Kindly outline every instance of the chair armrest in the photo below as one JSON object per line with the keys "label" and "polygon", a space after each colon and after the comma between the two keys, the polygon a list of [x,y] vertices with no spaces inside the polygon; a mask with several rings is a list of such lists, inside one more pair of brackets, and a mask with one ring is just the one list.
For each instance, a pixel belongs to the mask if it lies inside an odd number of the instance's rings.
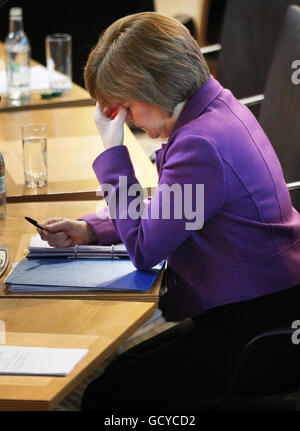
{"label": "chair armrest", "polygon": [[297,182],[287,183],[287,187],[290,195],[293,207],[299,212],[300,212],[300,181],[295,181]]}
{"label": "chair armrest", "polygon": [[206,46],[200,48],[202,53],[204,56],[209,54],[213,54],[218,52],[222,49],[221,44],[217,43],[215,44],[214,44]]}
{"label": "chair armrest", "polygon": [[264,99],[264,94],[259,94],[257,95],[256,95],[240,99],[238,100],[247,107],[252,106],[262,103]]}
{"label": "chair armrest", "polygon": [[298,182],[288,183],[287,184],[288,190],[291,191],[295,190],[300,189],[300,181],[296,181]]}
{"label": "chair armrest", "polygon": [[268,330],[259,334],[251,339],[244,348],[243,353],[247,353],[247,352],[251,346],[252,349],[252,347],[257,341],[273,336],[285,336],[290,335],[294,332],[294,328],[276,328],[274,329]]}
{"label": "chair armrest", "polygon": [[225,410],[228,406],[234,390],[238,379],[240,375],[242,367],[243,366],[248,355],[248,352],[252,350],[253,346],[255,346],[258,341],[271,337],[276,336],[276,337],[281,336],[291,336],[296,329],[284,327],[286,328],[276,328],[265,331],[255,336],[244,346],[238,359],[226,391],[224,395],[221,403],[222,405],[222,409]]}

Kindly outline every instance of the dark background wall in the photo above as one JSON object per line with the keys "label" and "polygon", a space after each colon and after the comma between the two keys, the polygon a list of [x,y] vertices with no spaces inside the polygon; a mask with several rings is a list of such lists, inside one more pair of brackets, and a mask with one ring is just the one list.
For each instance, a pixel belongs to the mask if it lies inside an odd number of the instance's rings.
{"label": "dark background wall", "polygon": [[[87,0],[83,1],[57,0],[9,0],[0,8],[0,40],[4,41],[8,32],[9,18],[9,8],[14,7],[23,7],[24,29],[29,38],[32,49],[32,58],[45,66],[45,38],[47,34],[59,32],[71,34],[73,39],[73,81],[84,87],[83,76],[83,70],[90,51],[97,42],[102,31],[118,18],[133,13],[154,10],[153,0],[130,0],[126,1],[118,0],[105,2],[100,0],[95,1]],[[210,0],[210,9],[208,18],[207,43],[214,43],[218,41],[222,22],[222,17],[226,0]],[[188,0],[187,1],[186,15],[188,15]]]}
{"label": "dark background wall", "polygon": [[45,65],[45,38],[47,34],[58,32],[71,33],[73,40],[73,81],[83,86],[83,69],[90,51],[97,41],[101,32],[115,20],[123,16],[133,13],[145,11],[153,11],[153,0],[110,1],[106,2],[102,1],[87,0],[83,1],[55,0],[48,1],[42,0],[9,0],[0,10],[0,40],[4,41],[8,31],[9,15],[9,9],[16,6],[23,8],[24,24],[24,29],[29,38],[32,49],[32,58]]}

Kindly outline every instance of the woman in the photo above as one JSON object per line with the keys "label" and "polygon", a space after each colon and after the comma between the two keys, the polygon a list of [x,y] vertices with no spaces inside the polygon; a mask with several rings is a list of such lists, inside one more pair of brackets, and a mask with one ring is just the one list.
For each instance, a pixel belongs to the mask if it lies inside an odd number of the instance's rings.
{"label": "woman", "polygon": [[[300,234],[300,215],[293,209],[280,165],[269,141],[253,115],[211,76],[198,46],[185,27],[173,19],[151,12],[132,15],[118,20],[107,29],[90,55],[85,70],[85,81],[90,94],[97,102],[95,121],[106,150],[95,160],[93,167],[100,183],[111,185],[106,199],[109,210],[101,214],[90,214],[78,220],[48,219],[43,223],[52,233],[39,231],[43,239],[58,247],[91,243],[108,244],[123,241],[135,266],[141,270],[149,269],[164,259],[169,263],[166,273],[167,293],[161,298],[160,305],[167,320],[184,322],[130,350],[110,365],[102,376],[90,384],[83,397],[83,410],[95,409],[164,407],[168,402],[183,399],[214,398],[223,394],[242,345],[257,333],[276,326],[290,326],[300,315]],[[160,183],[153,197],[134,205],[134,197],[127,192],[130,187],[138,184],[127,149],[123,144],[123,126],[125,121],[132,121],[152,138],[165,137],[169,141],[155,154]],[[255,378],[248,371],[238,387],[239,393],[267,393],[280,383],[289,386],[296,377],[289,374],[276,378],[275,345],[261,351]],[[162,217],[166,197],[165,190],[175,185],[181,193],[181,200],[176,200],[175,193],[169,193],[169,217]],[[131,211],[134,206],[140,216],[134,218]],[[282,361],[281,349],[276,354],[278,361]],[[187,206],[192,202],[194,211],[187,211]],[[126,200],[118,199],[122,193],[127,193]]]}

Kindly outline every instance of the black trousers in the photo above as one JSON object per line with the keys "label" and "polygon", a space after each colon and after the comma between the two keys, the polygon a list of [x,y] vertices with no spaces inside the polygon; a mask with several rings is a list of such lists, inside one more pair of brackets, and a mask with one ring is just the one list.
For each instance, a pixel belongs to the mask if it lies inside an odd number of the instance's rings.
{"label": "black trousers", "polygon": [[[101,376],[89,384],[84,393],[82,401],[82,410],[103,410],[107,411],[126,410],[147,410],[162,409],[170,403],[183,400],[215,399],[221,397],[226,389],[237,359],[244,344],[257,334],[269,329],[283,327],[291,327],[293,321],[300,320],[300,285],[290,289],[244,302],[230,304],[210,310],[193,319],[189,319],[130,349],[110,364]],[[236,396],[251,396],[264,395],[297,387],[300,382],[299,358],[300,346],[293,344],[291,338],[272,338],[253,353],[240,378],[235,392]]]}

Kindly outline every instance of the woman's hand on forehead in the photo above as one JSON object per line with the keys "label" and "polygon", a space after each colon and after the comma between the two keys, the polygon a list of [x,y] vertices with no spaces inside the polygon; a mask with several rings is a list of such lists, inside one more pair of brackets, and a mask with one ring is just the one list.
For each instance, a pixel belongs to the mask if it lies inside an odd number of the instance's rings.
{"label": "woman's hand on forehead", "polygon": [[110,106],[102,104],[97,101],[96,106],[95,114],[94,118],[96,126],[101,137],[103,144],[106,149],[119,145],[123,145],[124,133],[124,125],[127,115],[127,111],[124,107],[120,106]]}

